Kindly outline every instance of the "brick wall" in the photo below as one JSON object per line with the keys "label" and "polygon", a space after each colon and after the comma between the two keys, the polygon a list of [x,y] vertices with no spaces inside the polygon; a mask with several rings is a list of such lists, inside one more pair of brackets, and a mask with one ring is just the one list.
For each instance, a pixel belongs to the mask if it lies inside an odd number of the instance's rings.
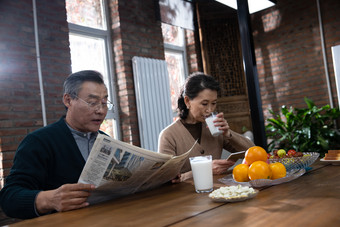
{"label": "brick wall", "polygon": [[[0,115],[0,186],[2,186],[4,177],[8,175],[11,166],[15,151],[19,143],[27,133],[43,126],[42,111],[36,55],[34,31],[32,0],[13,1],[9,0],[2,0],[0,4]],[[41,62],[46,108],[47,123],[51,123],[57,120],[64,112],[64,108],[61,104],[62,92],[62,83],[66,76],[71,72],[70,67],[70,59],[68,37],[68,29],[66,19],[65,4],[64,0],[49,1],[37,0],[37,10],[39,34]]]}
{"label": "brick wall", "polygon": [[135,95],[133,81],[132,58],[138,56],[159,59],[164,59],[163,38],[162,40],[161,24],[156,17],[156,8],[153,0],[147,0],[143,1],[135,0],[129,1],[117,1],[111,1],[110,6],[112,9],[111,13],[113,41],[115,60],[115,65],[117,81],[118,102],[120,103],[120,117],[122,132],[122,140],[131,143],[140,147],[139,133]]}
{"label": "brick wall", "polygon": [[[252,18],[252,24],[256,56],[257,66],[259,77],[263,107],[265,118],[269,116],[268,109],[272,109],[277,112],[282,105],[292,106],[305,109],[306,105],[303,99],[305,96],[313,100],[317,106],[322,106],[330,103],[328,94],[326,77],[322,53],[321,40],[319,26],[317,6],[316,1],[304,0],[290,0],[282,1],[278,0],[276,6],[253,15]],[[334,70],[332,61],[331,46],[340,44],[340,5],[340,1],[336,0],[320,0],[323,23],[327,58],[334,106],[338,106],[335,84]]]}

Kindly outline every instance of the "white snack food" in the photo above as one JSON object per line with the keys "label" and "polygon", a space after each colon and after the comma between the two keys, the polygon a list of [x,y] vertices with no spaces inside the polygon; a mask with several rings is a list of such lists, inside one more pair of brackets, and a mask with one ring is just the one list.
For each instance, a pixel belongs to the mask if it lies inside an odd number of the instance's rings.
{"label": "white snack food", "polygon": [[209,194],[209,197],[213,199],[217,199],[221,198],[226,199],[232,199],[245,198],[250,196],[251,195],[256,193],[256,192],[253,188],[246,186],[238,185],[236,186],[230,186],[222,187],[218,189],[215,190]]}

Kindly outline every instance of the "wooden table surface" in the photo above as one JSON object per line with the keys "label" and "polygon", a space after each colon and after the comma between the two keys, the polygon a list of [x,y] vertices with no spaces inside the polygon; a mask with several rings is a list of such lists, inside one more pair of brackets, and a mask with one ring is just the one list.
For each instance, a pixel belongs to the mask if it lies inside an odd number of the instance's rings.
{"label": "wooden table surface", "polygon": [[[165,185],[156,189],[131,195],[125,197],[73,211],[52,214],[24,221],[9,226],[22,226],[221,226],[225,225],[244,226],[332,226],[340,225],[340,166],[330,165],[318,161],[312,165],[313,168],[300,177],[292,181],[278,185],[262,188],[255,198],[241,202],[231,203],[217,203],[210,200],[207,193],[203,194],[196,194],[192,182]],[[218,183],[218,179],[224,176],[215,176],[215,188],[226,185]]]}

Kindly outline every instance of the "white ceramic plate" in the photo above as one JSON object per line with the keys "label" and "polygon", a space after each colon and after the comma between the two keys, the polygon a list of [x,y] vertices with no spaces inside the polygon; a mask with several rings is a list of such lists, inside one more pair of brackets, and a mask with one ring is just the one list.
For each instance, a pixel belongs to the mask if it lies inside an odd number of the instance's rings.
{"label": "white ceramic plate", "polygon": [[250,194],[249,193],[247,197],[230,198],[226,197],[216,197],[210,198],[215,202],[238,202],[246,200],[253,198],[257,195],[259,191],[255,189],[255,193]]}
{"label": "white ceramic plate", "polygon": [[327,163],[331,163],[333,165],[340,165],[340,160],[324,160],[324,158],[320,159],[320,161]]}

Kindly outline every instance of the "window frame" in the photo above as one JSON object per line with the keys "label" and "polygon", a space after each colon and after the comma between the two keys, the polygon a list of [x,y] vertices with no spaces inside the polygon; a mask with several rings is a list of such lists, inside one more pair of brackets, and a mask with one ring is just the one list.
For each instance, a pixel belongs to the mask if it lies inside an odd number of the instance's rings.
{"label": "window frame", "polygon": [[[179,27],[180,31],[180,32],[184,33],[182,34],[183,40],[182,39],[183,46],[176,45],[167,43],[163,41],[164,49],[164,54],[167,52],[173,53],[177,53],[181,55],[182,55],[183,61],[182,63],[183,67],[183,71],[184,75],[183,82],[185,81],[189,74],[187,61],[186,44],[185,33],[185,29]],[[173,114],[173,119],[176,119],[178,115],[177,111],[174,111]],[[170,26],[174,26],[176,25],[172,25]]]}
{"label": "window frame", "polygon": [[106,115],[105,119],[113,119],[114,123],[113,126],[114,134],[114,138],[119,140],[121,139],[120,124],[120,120],[118,111],[118,107],[116,90],[115,77],[113,63],[113,54],[112,52],[110,28],[109,24],[108,5],[106,0],[102,0],[103,9],[103,13],[105,21],[106,28],[105,30],[89,27],[84,26],[71,23],[68,22],[69,32],[70,35],[76,35],[91,38],[101,39],[104,41],[105,57],[106,69],[108,77],[108,82],[107,87],[108,85],[109,95],[112,100],[110,100],[114,105],[112,110],[108,111],[107,115]]}

